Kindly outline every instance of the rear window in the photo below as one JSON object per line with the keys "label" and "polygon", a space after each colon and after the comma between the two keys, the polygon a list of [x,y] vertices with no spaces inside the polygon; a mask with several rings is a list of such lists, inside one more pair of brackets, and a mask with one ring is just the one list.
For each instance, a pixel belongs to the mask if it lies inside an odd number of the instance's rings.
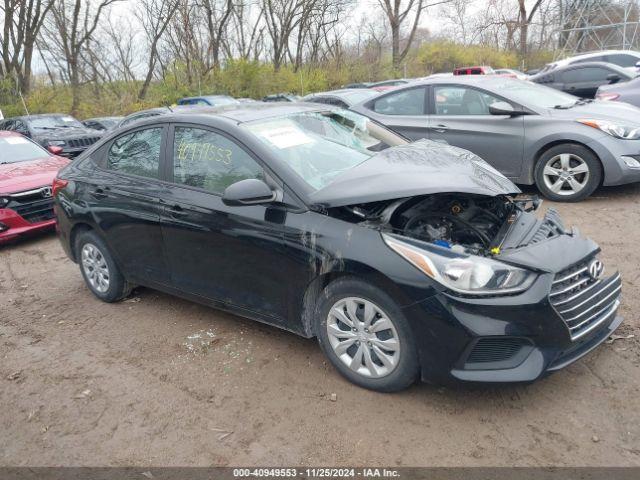
{"label": "rear window", "polygon": [[17,136],[9,136],[7,137],[0,137],[0,164],[6,164],[15,163],[49,157],[51,155],[42,148],[25,138]]}

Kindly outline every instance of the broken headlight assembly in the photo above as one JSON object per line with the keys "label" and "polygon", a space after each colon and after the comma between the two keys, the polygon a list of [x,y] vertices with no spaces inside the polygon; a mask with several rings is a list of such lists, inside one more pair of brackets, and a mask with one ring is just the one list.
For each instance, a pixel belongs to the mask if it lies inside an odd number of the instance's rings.
{"label": "broken headlight assembly", "polygon": [[590,127],[598,129],[616,138],[628,140],[636,140],[640,139],[640,127],[623,125],[614,123],[608,121],[595,119],[577,119],[578,122]]}
{"label": "broken headlight assembly", "polygon": [[488,258],[475,255],[459,254],[448,249],[435,246],[429,250],[419,248],[394,236],[383,234],[384,241],[391,249],[428,276],[454,292],[467,295],[504,295],[522,292],[531,286],[537,276],[534,272],[513,266]]}

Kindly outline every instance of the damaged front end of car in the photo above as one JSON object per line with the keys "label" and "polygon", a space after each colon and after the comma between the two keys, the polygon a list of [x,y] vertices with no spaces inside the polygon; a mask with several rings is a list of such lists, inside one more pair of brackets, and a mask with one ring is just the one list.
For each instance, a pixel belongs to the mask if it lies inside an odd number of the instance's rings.
{"label": "damaged front end of car", "polygon": [[[356,193],[349,193],[324,205],[326,215],[378,231],[390,249],[416,268],[437,287],[438,293],[405,308],[421,344],[430,346],[420,351],[423,380],[445,382],[447,378],[434,378],[433,373],[442,370],[443,363],[451,377],[460,380],[486,382],[527,382],[572,363],[602,343],[623,321],[616,313],[620,302],[621,280],[617,272],[607,276],[598,256],[600,249],[593,241],[580,235],[577,229],[565,227],[557,212],[552,209],[540,216],[538,199],[518,197],[518,188],[468,151],[445,149],[454,161],[444,168],[440,157],[433,163],[433,141],[423,144],[400,147],[401,152],[384,152],[359,176],[352,172],[351,179],[340,179],[343,189],[353,185]],[[396,169],[387,176],[387,195],[375,195],[365,186],[378,184],[376,163],[398,163],[399,157],[407,168]],[[422,194],[396,196],[391,191],[418,193],[417,185],[421,180],[424,186]],[[432,171],[411,168],[417,164],[433,166]],[[348,203],[348,199],[369,200]],[[438,147],[436,155],[442,155],[442,147]],[[456,183],[462,187],[454,192]]]}

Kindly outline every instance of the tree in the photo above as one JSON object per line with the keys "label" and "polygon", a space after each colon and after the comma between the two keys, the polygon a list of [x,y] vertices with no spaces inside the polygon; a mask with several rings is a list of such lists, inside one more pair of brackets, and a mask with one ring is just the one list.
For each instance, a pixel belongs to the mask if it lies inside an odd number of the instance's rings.
{"label": "tree", "polygon": [[108,6],[121,0],[101,0],[97,1],[85,0],[54,0],[51,7],[51,14],[43,25],[43,30],[46,34],[49,52],[62,68],[62,74],[71,87],[72,91],[72,100],[71,113],[77,116],[80,103],[80,89],[83,79],[84,68],[83,61],[83,51],[89,46],[98,27],[101,18]]}
{"label": "tree", "polygon": [[542,2],[542,0],[536,0],[527,14],[526,0],[518,0],[518,13],[519,35],[519,46],[521,61],[525,63],[528,50],[528,36],[529,26]]}
{"label": "tree", "polygon": [[158,44],[165,32],[177,10],[179,4],[179,0],[139,0],[139,7],[135,14],[140,22],[146,35],[148,43],[148,54],[147,69],[144,81],[138,95],[138,99],[141,100],[145,98],[155,70],[158,57]]}
{"label": "tree", "polygon": [[17,79],[20,90],[26,95],[29,91],[31,82],[33,53],[40,30],[47,15],[52,5],[52,0],[3,0],[0,9],[4,15],[2,32],[0,34],[0,44],[2,48],[2,58],[0,64],[0,76],[10,76]]}
{"label": "tree", "polygon": [[[425,0],[377,0],[385,14],[391,31],[392,64],[395,71],[399,71],[402,62],[409,51],[423,12],[428,6]],[[400,42],[402,30],[406,23],[412,21],[411,29],[403,49],[400,48]]]}

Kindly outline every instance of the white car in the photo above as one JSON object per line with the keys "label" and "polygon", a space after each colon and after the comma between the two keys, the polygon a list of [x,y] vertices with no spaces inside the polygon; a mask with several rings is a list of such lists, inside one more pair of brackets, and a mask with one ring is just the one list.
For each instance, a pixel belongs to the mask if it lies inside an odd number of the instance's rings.
{"label": "white car", "polygon": [[640,52],[631,50],[604,50],[602,51],[592,52],[570,57],[547,64],[541,71],[548,71],[556,68],[560,66],[585,62],[595,62],[593,61],[612,63],[635,73],[640,72]]}

